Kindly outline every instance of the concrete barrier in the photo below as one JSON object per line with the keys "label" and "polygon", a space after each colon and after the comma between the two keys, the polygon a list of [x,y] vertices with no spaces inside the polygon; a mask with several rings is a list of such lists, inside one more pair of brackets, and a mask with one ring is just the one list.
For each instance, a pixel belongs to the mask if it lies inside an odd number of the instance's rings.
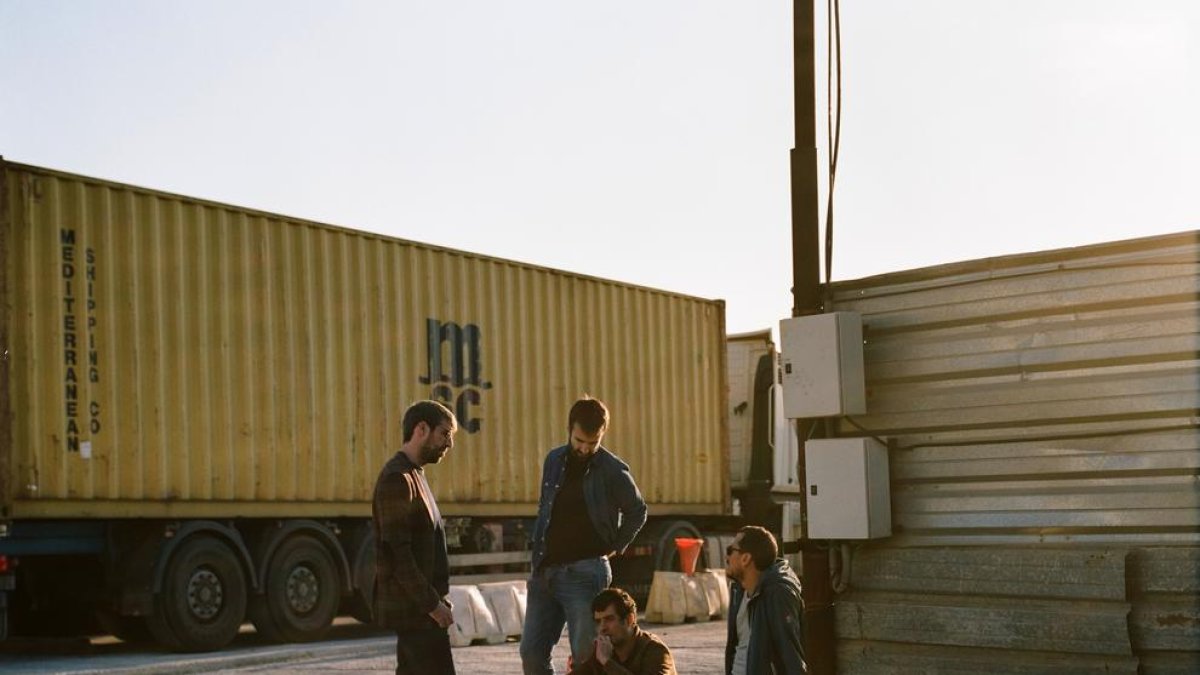
{"label": "concrete barrier", "polygon": [[692,621],[708,621],[712,613],[709,610],[706,593],[699,580],[694,576],[685,575],[682,579],[684,593],[685,619]]}
{"label": "concrete barrier", "polygon": [[473,643],[501,644],[511,637],[518,637],[522,634],[526,603],[526,592],[525,581],[505,581],[475,585],[451,585],[449,597],[453,607],[454,623],[449,630],[450,642],[453,647],[467,646]]}
{"label": "concrete barrier", "polygon": [[685,622],[687,615],[687,607],[686,592],[684,584],[684,576],[681,572],[661,571],[656,571],[653,577],[651,589],[645,610],[645,621],[652,623],[679,624]]}
{"label": "concrete barrier", "polygon": [[697,578],[704,591],[710,616],[724,618],[728,615],[730,599],[729,585],[723,569],[711,569],[697,574]]}
{"label": "concrete barrier", "polygon": [[499,626],[499,631],[508,637],[518,637],[522,634],[525,611],[526,590],[524,581],[510,581],[481,584],[477,587],[488,604]]}
{"label": "concrete barrier", "polygon": [[453,604],[454,623],[449,630],[451,646],[467,646],[478,639],[492,645],[506,642],[506,635],[502,632],[490,607],[477,586],[450,586],[450,599]]}

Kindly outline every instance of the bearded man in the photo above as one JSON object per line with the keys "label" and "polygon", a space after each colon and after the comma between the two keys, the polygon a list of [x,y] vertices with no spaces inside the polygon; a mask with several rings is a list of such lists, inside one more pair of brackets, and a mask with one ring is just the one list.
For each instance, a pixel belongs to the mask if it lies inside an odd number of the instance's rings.
{"label": "bearded man", "polygon": [[384,466],[376,482],[373,499],[373,529],[376,549],[376,574],[373,605],[375,622],[397,632],[397,675],[455,675],[447,628],[454,622],[448,597],[449,569],[444,523],[423,469],[425,465],[438,463],[452,447],[457,424],[454,414],[439,402],[427,400],[415,403],[406,410],[402,422],[403,446]]}
{"label": "bearded man", "polygon": [[548,452],[543,465],[539,505],[531,542],[531,574],[527,584],[527,601],[520,650],[524,675],[555,675],[550,656],[566,625],[573,659],[578,664],[590,655],[596,635],[589,602],[612,582],[611,559],[626,550],[647,520],[647,507],[626,463],[601,444],[609,422],[609,412],[604,403],[587,395],[573,403],[568,415],[568,443]]}

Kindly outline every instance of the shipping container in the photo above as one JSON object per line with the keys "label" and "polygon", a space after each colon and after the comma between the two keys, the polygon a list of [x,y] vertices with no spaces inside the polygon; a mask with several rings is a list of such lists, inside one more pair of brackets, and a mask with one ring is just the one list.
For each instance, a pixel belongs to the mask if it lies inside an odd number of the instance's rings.
{"label": "shipping container", "polygon": [[[272,554],[284,537],[301,537],[330,557],[339,601],[361,614],[371,565],[367,538],[371,491],[380,466],[401,446],[400,414],[415,399],[438,398],[456,411],[461,429],[452,454],[429,474],[456,549],[470,552],[521,549],[521,523],[535,514],[542,460],[547,450],[566,441],[569,404],[585,392],[605,401],[613,413],[605,444],[628,463],[651,508],[645,546],[633,547],[661,565],[671,554],[655,548],[693,519],[730,513],[724,309],[722,301],[702,299],[0,160],[0,340],[3,344],[0,455],[0,555],[20,563],[14,602],[44,608],[43,623],[62,625],[65,608],[50,599],[23,597],[20,576],[41,587],[85,558],[105,582],[84,591],[64,583],[62,603],[93,605],[116,632],[133,633],[145,622],[167,645],[188,650],[220,647],[232,635],[189,635],[187,609],[171,608],[167,592],[179,552],[198,547],[238,568],[251,611],[274,573]],[[312,639],[328,624],[273,627],[266,631],[284,639]],[[488,521],[511,517],[517,530]]]}

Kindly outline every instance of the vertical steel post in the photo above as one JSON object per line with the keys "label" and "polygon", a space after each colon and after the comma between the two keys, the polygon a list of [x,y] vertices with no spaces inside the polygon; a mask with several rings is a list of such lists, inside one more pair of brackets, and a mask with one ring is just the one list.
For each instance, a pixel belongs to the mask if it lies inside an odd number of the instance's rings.
{"label": "vertical steel post", "polygon": [[793,276],[793,317],[821,312],[819,256],[819,234],[815,96],[814,23],[813,0],[795,0],[794,5],[794,83],[795,145],[790,154],[791,178]]}
{"label": "vertical steel post", "polygon": [[[818,188],[816,135],[814,0],[794,0],[794,89],[795,145],[790,154],[791,178],[793,278],[793,317],[821,312]],[[832,589],[827,551],[819,549],[807,535],[807,525],[805,520],[802,542],[803,595],[805,602],[805,649],[810,672],[819,675],[831,675],[836,672],[836,640]],[[799,420],[798,437],[803,440],[811,436],[816,420]],[[801,453],[798,467],[799,485],[807,485],[804,459]]]}

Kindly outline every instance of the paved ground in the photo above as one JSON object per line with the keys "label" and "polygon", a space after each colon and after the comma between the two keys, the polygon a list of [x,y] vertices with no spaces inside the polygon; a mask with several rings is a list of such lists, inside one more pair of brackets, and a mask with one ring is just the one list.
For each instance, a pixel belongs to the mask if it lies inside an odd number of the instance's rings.
{"label": "paved ground", "polygon": [[[0,671],[7,674],[28,673],[67,673],[74,675],[97,673],[131,675],[162,673],[181,675],[188,673],[391,673],[394,669],[394,639],[356,624],[336,626],[332,639],[321,643],[302,645],[265,645],[251,632],[243,635],[228,649],[217,654],[180,655],[124,644],[111,639],[67,647],[33,646],[27,649],[0,654]],[[682,675],[720,675],[723,671],[725,624],[720,621],[677,625],[645,625],[647,629],[660,635],[675,654],[678,672]],[[516,641],[499,645],[478,645],[454,649],[455,664],[460,675],[513,675],[521,672]],[[554,665],[565,671],[565,635],[555,652]]]}
{"label": "paved ground", "polygon": [[[725,633],[724,622],[709,622],[701,624],[687,624],[675,626],[645,626],[664,639],[676,657],[677,671],[682,675],[719,675],[723,674]],[[292,673],[392,673],[395,666],[391,640],[385,640],[387,653],[368,656],[329,655],[281,664],[269,664],[225,670],[220,672],[257,673],[287,672]],[[520,661],[516,642],[493,646],[481,645],[454,649],[456,669],[460,675],[512,675],[521,673]],[[565,635],[554,652],[554,665],[564,673],[567,654]]]}

